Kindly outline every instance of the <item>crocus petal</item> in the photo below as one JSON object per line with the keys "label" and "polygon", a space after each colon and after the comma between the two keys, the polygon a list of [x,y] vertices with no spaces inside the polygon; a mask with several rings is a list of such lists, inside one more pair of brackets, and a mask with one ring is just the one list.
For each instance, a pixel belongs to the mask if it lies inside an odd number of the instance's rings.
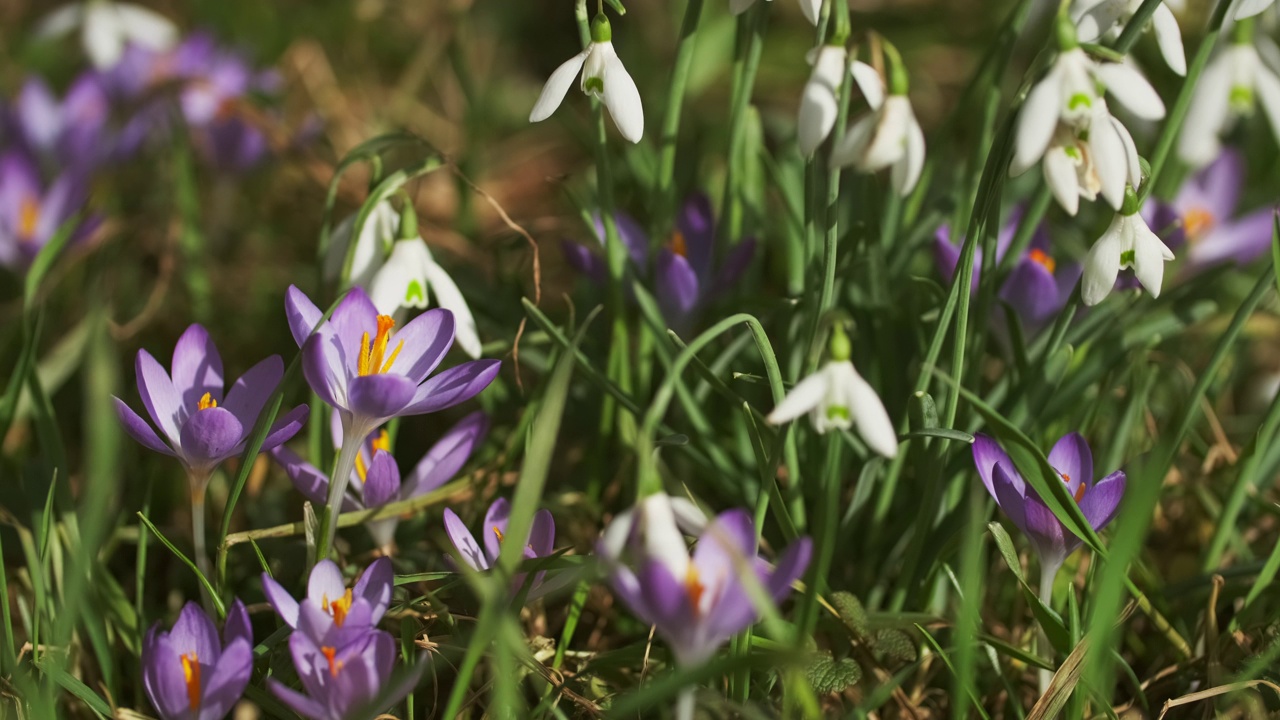
{"label": "crocus petal", "polygon": [[418,496],[436,489],[454,477],[467,461],[475,447],[483,441],[489,426],[488,416],[480,410],[465,417],[444,434],[419,462],[403,485],[405,498]]}
{"label": "crocus petal", "polygon": [[308,580],[307,597],[310,602],[319,605],[324,604],[325,597],[331,600],[341,598],[346,591],[346,587],[343,575],[337,564],[327,559],[317,563],[312,570]]}
{"label": "crocus petal", "polygon": [[561,244],[562,253],[567,264],[582,273],[588,276],[592,281],[603,284],[607,278],[605,266],[600,257],[586,246],[579,243],[565,240]]}
{"label": "crocus petal", "polygon": [[1081,540],[1067,530],[1047,506],[1036,496],[1029,494],[1025,499],[1024,509],[1026,526],[1024,530],[1040,555],[1042,564],[1052,566],[1058,564],[1081,545]]}
{"label": "crocus petal", "polygon": [[1161,120],[1165,115],[1165,106],[1159,95],[1138,70],[1125,63],[1099,63],[1094,71],[1107,88],[1109,94],[1137,117],[1146,120]]}
{"label": "crocus petal", "polygon": [[353,595],[358,598],[363,598],[368,602],[372,611],[372,623],[377,623],[388,608],[391,600],[394,575],[391,561],[384,556],[372,562],[353,586]]}
{"label": "crocus petal", "polygon": [[992,494],[1000,508],[1010,519],[1016,527],[1026,532],[1027,524],[1025,505],[1027,500],[1021,478],[1016,476],[1016,469],[1010,475],[1011,463],[1008,468],[1002,463],[997,463],[992,470],[993,481],[991,486]]}
{"label": "crocus petal", "polygon": [[506,531],[510,513],[510,502],[504,498],[499,498],[492,503],[486,513],[481,529],[485,550],[491,564],[496,562],[501,550],[501,543],[498,533]]}
{"label": "crocus petal", "polygon": [[186,421],[181,431],[182,454],[195,465],[213,465],[234,454],[245,434],[246,428],[235,415],[220,406],[198,411]]}
{"label": "crocus petal", "polygon": [[216,402],[223,402],[223,364],[217,349],[205,328],[198,324],[193,324],[184,332],[175,345],[172,360],[172,383],[180,398],[181,407],[192,410],[207,392]]}
{"label": "crocus petal", "polygon": [[477,360],[464,363],[434,376],[418,387],[411,404],[404,410],[403,414],[422,414],[439,411],[470,399],[486,388],[496,376],[502,364],[497,360]]}
{"label": "crocus petal", "polygon": [[1187,68],[1181,32],[1173,12],[1162,2],[1157,7],[1152,17],[1153,26],[1156,39],[1165,62],[1176,75],[1185,76]]}
{"label": "crocus petal", "polygon": [[390,371],[405,376],[417,384],[434,371],[451,347],[455,333],[455,321],[453,311],[442,308],[436,308],[423,313],[408,323],[391,337],[391,346],[404,343]]}
{"label": "crocus petal", "polygon": [[343,372],[344,361],[337,346],[338,340],[330,329],[326,328],[308,338],[302,346],[302,356],[303,374],[312,390],[326,403],[337,408],[346,409],[347,405],[346,400],[347,393],[346,376]]}
{"label": "crocus petal", "polygon": [[446,532],[451,542],[458,553],[460,559],[473,569],[479,571],[489,570],[489,561],[472,535],[456,514],[447,507],[444,511],[444,523]]}
{"label": "crocus petal", "polygon": [[550,555],[554,550],[554,535],[555,525],[553,516],[549,510],[541,509],[534,516],[528,544],[536,557],[544,557]]}
{"label": "crocus petal", "polygon": [[669,641],[678,641],[680,634],[690,631],[692,609],[684,583],[677,579],[663,562],[649,560],[642,563],[637,576],[646,607],[654,616],[654,622],[661,629],[676,637],[668,637]]}
{"label": "crocus petal", "polygon": [[700,282],[696,273],[686,258],[666,248],[659,253],[655,269],[655,284],[659,303],[670,321],[677,324],[693,311],[699,299]]}
{"label": "crocus petal", "polygon": [[188,601],[183,607],[178,618],[169,634],[168,638],[175,650],[181,654],[194,653],[204,662],[213,663],[220,655],[223,648],[218,638],[216,628],[212,621],[196,603]]}
{"label": "crocus petal", "polygon": [[[625,247],[631,261],[641,270],[647,269],[649,250],[649,238],[647,234],[637,221],[627,213],[618,212],[614,214],[614,224],[620,239]],[[602,248],[606,246],[606,232],[602,216],[596,213],[593,219],[593,226],[598,240]]]}
{"label": "crocus petal", "polygon": [[[327,503],[329,480],[325,474],[310,464],[305,462],[295,453],[286,447],[278,447],[270,452],[271,457],[283,467],[294,487],[315,505],[320,506]],[[344,500],[344,510],[359,509],[349,500]]]}
{"label": "crocus petal", "polygon": [[220,719],[225,717],[240,699],[249,681],[253,667],[253,651],[251,643],[243,638],[237,638],[228,644],[214,666],[212,674],[202,679],[200,718]]}
{"label": "crocus petal", "polygon": [[1250,214],[1234,222],[1224,225],[1202,238],[1200,242],[1191,245],[1187,253],[1189,265],[1193,268],[1201,268],[1220,262],[1231,260],[1241,264],[1248,263],[1266,254],[1270,247],[1274,220],[1274,210],[1267,208]]}
{"label": "crocus petal", "polygon": [[266,402],[275,391],[283,375],[284,369],[282,359],[276,354],[264,359],[251,368],[234,383],[221,406],[236,416],[246,428],[253,426]]}
{"label": "crocus petal", "polygon": [[139,416],[136,412],[120,399],[113,396],[117,415],[128,434],[141,444],[153,451],[172,456],[174,452],[155,432],[149,424]]}
{"label": "crocus petal", "polygon": [[297,628],[299,612],[299,606],[297,600],[276,581],[264,572],[262,576],[263,591],[268,601],[284,623],[291,628]]}
{"label": "crocus petal", "polygon": [[366,418],[384,419],[397,416],[406,408],[413,399],[418,388],[412,380],[403,376],[392,374],[377,374],[357,377],[350,379],[348,391],[348,409],[355,415]]}
{"label": "crocus petal", "polygon": [[766,586],[775,602],[782,602],[791,591],[793,583],[804,573],[808,566],[812,555],[812,540],[807,537],[799,537],[781,555],[775,568],[769,576]]}
{"label": "crocus petal", "polygon": [[1061,108],[1061,91],[1059,74],[1055,66],[1029,93],[1019,114],[1013,166],[1024,170],[1034,165],[1044,154],[1053,136]]}
{"label": "crocus petal", "polygon": [[228,644],[237,639],[242,639],[252,647],[253,639],[252,629],[247,611],[244,604],[237,598],[228,609],[224,624],[223,635],[224,643]]}
{"label": "crocus petal", "polygon": [[358,370],[358,363],[363,335],[367,333],[370,340],[376,337],[378,312],[363,289],[359,287],[352,287],[335,308],[329,319],[329,326],[335,339],[335,346],[344,363],[338,367],[345,367],[347,375],[356,375]]}
{"label": "crocus petal", "polygon": [[529,118],[530,122],[538,122],[547,118],[559,107],[572,84],[574,79],[581,70],[592,48],[588,47],[559,66],[548,79],[539,97],[531,111]]}
{"label": "crocus petal", "polygon": [[718,296],[733,288],[749,267],[754,258],[757,245],[756,240],[752,238],[745,238],[731,249],[722,262],[718,273],[715,277],[709,296]]}
{"label": "crocus petal", "polygon": [[1029,334],[1033,334],[1039,330],[1044,323],[1062,308],[1065,298],[1060,296],[1055,278],[1043,265],[1025,257],[1016,266],[1000,289],[998,297],[1010,306],[1022,324],[1023,330]]}
{"label": "crocus petal", "polygon": [[[1212,214],[1215,219],[1224,219],[1234,214],[1238,206],[1246,175],[1244,156],[1237,150],[1228,148],[1222,151],[1213,162],[1196,175],[1191,182],[1186,182],[1173,203],[1181,211],[1193,208],[1204,210]],[[1160,229],[1160,224],[1148,223],[1152,228]]]}
{"label": "crocus petal", "polygon": [[295,285],[290,285],[286,292],[285,304],[287,321],[296,344],[301,347],[311,333],[321,321],[324,313],[300,290]]}
{"label": "crocus petal", "polygon": [[[735,577],[739,571],[749,571],[749,567],[756,557],[756,529],[751,515],[744,509],[734,509],[722,513],[712,520],[700,536],[691,559],[692,563],[708,592],[703,595],[708,601],[714,588],[725,579]],[[705,612],[705,606],[699,612]]]}
{"label": "crocus petal", "polygon": [[298,433],[305,424],[309,415],[309,406],[302,405],[292,409],[277,419],[268,430],[259,451],[269,451],[288,441]]}
{"label": "crocus petal", "polygon": [[181,440],[181,431],[178,423],[181,399],[163,367],[146,350],[139,350],[135,365],[135,371],[139,394],[152,420],[173,445],[178,446]]}
{"label": "crocus petal", "polygon": [[399,470],[394,459],[389,453],[379,451],[374,456],[362,488],[362,497],[366,507],[373,508],[381,506],[399,499],[399,493],[401,485],[401,479]]}
{"label": "crocus petal", "polygon": [[1080,484],[1090,485],[1093,480],[1093,466],[1091,450],[1083,436],[1077,432],[1072,432],[1058,440],[1048,454],[1048,461],[1051,467],[1063,476],[1070,493],[1075,495]]}
{"label": "crocus petal", "polygon": [[1107,526],[1115,516],[1124,493],[1127,481],[1124,471],[1117,471],[1105,477],[1087,491],[1079,503],[1081,511],[1095,530],[1100,530]]}
{"label": "crocus petal", "polygon": [[768,423],[776,425],[790,421],[812,410],[820,404],[830,391],[828,378],[826,374],[821,372],[816,372],[798,382],[767,417]]}
{"label": "crocus petal", "polygon": [[182,718],[189,710],[189,698],[182,668],[181,653],[175,649],[168,638],[163,633],[153,638],[143,659],[144,686],[152,703],[164,718]]}
{"label": "crocus petal", "polygon": [[993,438],[981,433],[977,433],[971,449],[975,465],[981,479],[992,497],[998,500],[994,483],[995,474],[993,469],[998,465],[1003,466],[1007,472],[1012,471],[1016,479],[1015,486],[1017,494],[1021,496],[1023,487],[1021,479],[1017,474],[1012,461],[1007,454]]}
{"label": "crocus petal", "polygon": [[329,714],[325,707],[315,700],[288,687],[274,678],[267,678],[268,687],[277,699],[299,715],[305,718],[328,718]]}
{"label": "crocus petal", "polygon": [[644,124],[644,117],[640,94],[635,83],[615,53],[610,52],[606,60],[603,99],[611,117],[624,138],[634,143],[638,143],[643,134]]}

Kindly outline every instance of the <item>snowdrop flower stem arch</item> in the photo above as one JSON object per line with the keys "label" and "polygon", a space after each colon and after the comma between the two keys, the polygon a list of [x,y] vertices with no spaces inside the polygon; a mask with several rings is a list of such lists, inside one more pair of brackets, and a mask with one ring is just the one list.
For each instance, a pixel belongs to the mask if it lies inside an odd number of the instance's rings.
{"label": "snowdrop flower stem arch", "polygon": [[1145,0],[1128,22],[1112,47],[1121,54],[1127,54],[1130,50],[1142,31],[1148,26],[1163,0]]}
{"label": "snowdrop flower stem arch", "polygon": [[737,313],[721,320],[689,342],[673,360],[671,367],[644,416],[636,442],[638,461],[637,500],[663,491],[663,484],[658,471],[653,439],[657,429],[667,411],[683,372],[699,351],[717,337],[742,324],[746,324],[751,332],[764,365],[774,403],[780,402],[785,395],[781,372],[774,350],[762,325],[755,316],[747,313]]}

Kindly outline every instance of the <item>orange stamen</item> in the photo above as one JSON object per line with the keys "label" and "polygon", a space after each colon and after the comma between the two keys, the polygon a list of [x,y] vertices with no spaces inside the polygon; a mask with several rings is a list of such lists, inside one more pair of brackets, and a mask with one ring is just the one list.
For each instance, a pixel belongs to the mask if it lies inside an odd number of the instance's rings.
{"label": "orange stamen", "polygon": [[1215,221],[1214,215],[1210,212],[1202,208],[1194,208],[1185,213],[1183,219],[1184,231],[1189,240],[1193,241],[1199,239],[1201,235],[1213,225]]}
{"label": "orange stamen", "polygon": [[700,603],[701,598],[705,590],[705,586],[701,583],[697,569],[691,562],[686,572],[685,585],[695,615],[699,613]]}
{"label": "orange stamen", "polygon": [[1052,274],[1056,268],[1056,261],[1046,253],[1039,249],[1031,249],[1028,254],[1030,260],[1042,266]]}
{"label": "orange stamen", "polygon": [[393,317],[380,314],[377,318],[377,328],[375,337],[371,342],[367,332],[363,334],[361,342],[357,368],[359,376],[387,373],[404,345],[402,340],[387,357],[386,353],[392,329],[395,324]]}
{"label": "orange stamen", "polygon": [[342,661],[336,661],[336,650],[334,647],[324,646],[321,651],[328,661],[329,670],[332,677],[336,678],[343,665]]}
{"label": "orange stamen", "polygon": [[322,610],[332,616],[337,627],[341,628],[350,609],[353,600],[352,591],[349,587],[345,592],[343,596],[331,602],[327,595],[322,595]]}
{"label": "orange stamen", "polygon": [[497,526],[493,526],[493,530],[500,544],[504,539],[504,535],[502,531]]}
{"label": "orange stamen", "polygon": [[40,206],[37,200],[30,197],[26,197],[21,201],[19,212],[19,220],[18,235],[19,239],[27,240],[31,239],[35,232],[37,227],[40,215]]}
{"label": "orange stamen", "polygon": [[687,243],[681,231],[677,230],[673,234],[670,245],[673,252],[682,257],[687,257]]}
{"label": "orange stamen", "polygon": [[204,410],[212,408],[216,408],[218,404],[216,400],[212,398],[211,393],[205,392],[198,402],[198,410]]}
{"label": "orange stamen", "polygon": [[189,701],[189,708],[194,711],[199,709],[201,702],[201,673],[196,652],[181,655],[181,660]]}
{"label": "orange stamen", "polygon": [[1085,494],[1086,490],[1086,486],[1082,483],[1078,487],[1074,497],[1075,501],[1078,503],[1082,500]]}

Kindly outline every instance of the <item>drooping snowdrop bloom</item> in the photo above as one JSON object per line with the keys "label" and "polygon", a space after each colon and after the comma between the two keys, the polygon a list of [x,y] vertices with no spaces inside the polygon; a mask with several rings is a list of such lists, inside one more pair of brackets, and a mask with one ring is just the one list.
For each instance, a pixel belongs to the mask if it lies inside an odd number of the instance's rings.
{"label": "drooping snowdrop bloom", "polygon": [[310,720],[372,720],[376,717],[386,717],[378,713],[405,698],[417,684],[423,667],[420,663],[392,686],[393,670],[397,653],[395,640],[389,633],[374,629],[364,629],[353,641],[341,646],[318,644],[303,633],[294,632],[289,639],[289,648],[303,693],[289,687],[274,678],[268,678],[268,687],[278,699],[299,715]]}
{"label": "drooping snowdrop bloom", "polygon": [[1085,259],[1081,291],[1083,302],[1089,306],[1098,304],[1111,292],[1121,269],[1132,268],[1140,284],[1154,297],[1158,297],[1163,279],[1164,263],[1174,259],[1173,253],[1148,226],[1138,209],[1136,197],[1130,187],[1123,208],[1116,215],[1108,228],[1094,245]]}
{"label": "drooping snowdrop bloom", "polygon": [[218,638],[215,624],[196,603],[187,602],[170,632],[161,631],[159,622],[151,628],[143,641],[141,655],[144,685],[147,695],[163,720],[223,720],[240,699],[250,679],[253,666],[253,649],[252,630],[244,605],[237,599],[228,609],[222,642]]}
{"label": "drooping snowdrop bloom", "polygon": [[1136,69],[1126,63],[1098,62],[1088,56],[1078,43],[1073,25],[1067,20],[1059,18],[1058,25],[1059,54],[1045,76],[1031,89],[1019,114],[1011,173],[1016,176],[1027,170],[1043,157],[1057,136],[1060,125],[1065,125],[1074,135],[1079,136],[1092,130],[1097,108],[1101,102],[1103,89],[1137,117],[1146,120],[1159,120],[1165,116],[1165,106],[1156,91]]}
{"label": "drooping snowdrop bloom", "polygon": [[[503,497],[492,503],[487,512],[480,532],[483,542],[483,548],[454,511],[447,508],[443,512],[446,532],[457,553],[458,559],[477,572],[484,572],[496,567],[503,543],[511,541],[506,538],[511,503]],[[554,552],[555,526],[554,519],[550,511],[541,508],[534,516],[529,536],[524,543],[523,558],[529,560],[551,556]],[[545,572],[538,572],[529,583],[526,601],[531,602],[560,586],[560,583],[544,584]],[[526,575],[520,572],[512,580],[512,592],[517,593],[526,585]]]}
{"label": "drooping snowdrop bloom", "polygon": [[394,577],[390,559],[383,557],[370,564],[352,587],[347,587],[341,571],[335,563],[328,559],[322,560],[315,565],[309,576],[306,597],[299,602],[268,574],[262,576],[264,593],[281,620],[298,634],[307,636],[313,644],[342,647],[376,626],[389,607]]}
{"label": "drooping snowdrop bloom", "polygon": [[[361,447],[342,507],[344,512],[373,508],[427,494],[437,489],[453,478],[469,459],[474,449],[483,441],[488,429],[488,418],[483,412],[477,411],[465,417],[446,432],[420,460],[408,477],[403,478],[391,452],[389,436],[385,430],[374,431]],[[282,445],[271,452],[272,458],[283,467],[296,488],[309,500],[320,507],[328,501],[329,476]],[[390,517],[368,523],[367,527],[376,544],[386,552],[392,547],[399,518]],[[332,425],[334,447],[342,447],[343,441],[340,419],[335,413]]]}
{"label": "drooping snowdrop bloom", "polygon": [[859,433],[874,451],[886,457],[894,457],[898,449],[898,442],[894,428],[878,395],[860,375],[851,362],[850,343],[843,329],[838,325],[834,328],[830,344],[830,357],[826,364],[796,384],[767,417],[768,422],[775,424],[786,423],[808,412],[813,428],[822,435],[833,429],[844,430],[856,425]]}
{"label": "drooping snowdrop bloom", "polygon": [[[330,236],[330,242],[325,251],[323,270],[325,280],[345,289],[349,287],[367,288],[390,252],[391,247],[399,235],[400,217],[390,201],[382,201],[373,206],[352,248],[352,239],[358,213],[352,213],[335,226]],[[350,267],[346,267],[350,254]]]}
{"label": "drooping snowdrop bloom", "polygon": [[758,556],[756,531],[750,515],[744,509],[730,510],[707,522],[699,534],[695,551],[690,554],[672,499],[661,492],[643,499],[634,509],[616,518],[604,531],[596,551],[608,568],[610,582],[617,596],[643,620],[652,625],[670,647],[678,665],[691,669],[707,661],[729,638],[758,621],[760,614],[742,578],[752,576],[776,603],[788,596],[792,583],[806,570],[811,554],[811,541],[803,536],[783,551],[775,569]]}
{"label": "drooping snowdrop bloom", "polygon": [[1172,228],[1165,241],[1172,249],[1179,250],[1185,246],[1185,272],[1194,273],[1221,262],[1249,263],[1266,254],[1272,242],[1273,209],[1267,206],[1237,217],[1240,197],[1245,181],[1244,157],[1237,150],[1225,149],[1217,159],[1185,182],[1173,200],[1168,203],[1151,200],[1144,206],[1143,213],[1148,225],[1157,231]]}
{"label": "drooping snowdrop bloom", "polygon": [[925,138],[908,98],[906,74],[895,52],[888,52],[893,80],[887,95],[885,82],[874,69],[863,63],[853,63],[852,74],[872,110],[851,126],[837,143],[832,152],[831,161],[834,166],[853,166],[861,172],[873,173],[891,167],[891,184],[899,195],[906,196],[914,189],[923,169],[925,157]]}
{"label": "drooping snowdrop bloom", "polygon": [[426,308],[428,304],[428,292],[434,291],[437,305],[454,313],[455,339],[461,349],[472,358],[478,358],[482,351],[475,319],[463,294],[447,271],[438,264],[426,244],[415,232],[414,237],[402,238],[395,242],[391,253],[370,282],[369,289],[370,298],[380,313],[395,316],[407,308]]}
{"label": "drooping snowdrop bloom", "polygon": [[1142,173],[1136,146],[1127,128],[1109,112],[1104,99],[1097,99],[1091,113],[1090,128],[1087,133],[1080,133],[1063,124],[1059,124],[1043,158],[1042,169],[1046,182],[1059,205],[1072,217],[1078,212],[1080,197],[1093,201],[1100,194],[1109,205],[1118,210],[1123,203],[1125,186],[1140,184]]}
{"label": "drooping snowdrop bloom", "polygon": [[816,51],[812,71],[803,91],[798,118],[798,147],[805,157],[811,156],[822,142],[828,137],[836,122],[838,113],[838,96],[848,63],[848,54],[844,45],[824,45]]}
{"label": "drooping snowdrop bloom", "polygon": [[[799,0],[800,8],[806,19],[812,24],[816,26],[818,23],[822,4],[822,0]],[[757,0],[729,0],[730,9],[732,14],[738,15],[743,13],[754,5]]]}
{"label": "drooping snowdrop bloom", "polygon": [[[454,319],[449,309],[431,309],[415,318],[396,333],[394,319],[379,312],[362,289],[352,288],[325,322],[321,310],[296,287],[290,285],[286,298],[286,312],[293,337],[302,349],[303,373],[312,389],[340,415],[344,439],[330,484],[327,506],[330,517],[338,513],[363,442],[370,433],[391,418],[430,413],[451,407],[475,396],[492,382],[500,368],[500,361],[486,359],[467,362],[429,377],[446,355],[454,340]],[[337,523],[330,522],[324,548],[331,547]]]}
{"label": "drooping snowdrop bloom", "polygon": [[[1221,150],[1220,138],[1232,129],[1241,118],[1252,115],[1256,107],[1260,106],[1277,138],[1280,139],[1280,76],[1263,61],[1258,49],[1250,40],[1251,31],[1233,38],[1232,42],[1211,60],[1196,87],[1190,109],[1179,137],[1178,154],[1183,161],[1194,167],[1202,167],[1216,158]],[[1237,28],[1244,28],[1249,24],[1240,24]],[[1259,42],[1270,42],[1260,37]]]}
{"label": "drooping snowdrop bloom", "polygon": [[[1051,578],[1069,555],[1081,546],[1083,541],[1061,523],[1035,491],[1021,476],[1010,458],[994,439],[978,433],[972,447],[973,458],[979,474],[987,490],[1014,524],[1025,533],[1040,557],[1043,572]],[[1095,530],[1101,530],[1115,517],[1125,489],[1127,475],[1122,471],[1115,471],[1094,484],[1092,455],[1088,444],[1079,433],[1072,433],[1060,439],[1049,452],[1048,461],[1079,505],[1086,519]]]}
{"label": "drooping snowdrop bloom", "polygon": [[[67,170],[45,187],[39,169],[26,153],[12,151],[0,154],[0,264],[18,273],[25,272],[42,248],[52,240],[62,226],[82,210],[87,201],[86,178],[76,171]],[[85,240],[100,223],[100,217],[92,216],[80,222],[72,231],[71,244]]]}
{"label": "drooping snowdrop bloom", "polygon": [[81,32],[81,41],[87,55],[96,68],[107,69],[119,60],[127,45],[131,43],[150,50],[163,51],[173,46],[178,36],[178,30],[170,20],[144,7],[131,3],[108,0],[87,0],[70,4],[53,11],[41,20],[36,31],[39,37],[60,37],[79,27]]}
{"label": "drooping snowdrop bloom", "polygon": [[634,143],[639,142],[643,134],[644,124],[643,108],[638,89],[617,55],[611,41],[611,26],[604,14],[598,14],[591,23],[591,43],[581,52],[558,67],[549,78],[530,114],[530,122],[538,122],[547,118],[560,106],[574,79],[581,71],[581,90],[602,100],[623,137]]}
{"label": "drooping snowdrop bloom", "polygon": [[[1143,0],[1075,0],[1072,9],[1072,16],[1076,23],[1080,42],[1093,42],[1123,29],[1141,6]],[[1157,7],[1151,18],[1151,25],[1162,56],[1169,68],[1182,77],[1186,74],[1186,61],[1181,32],[1173,12],[1163,1]]]}

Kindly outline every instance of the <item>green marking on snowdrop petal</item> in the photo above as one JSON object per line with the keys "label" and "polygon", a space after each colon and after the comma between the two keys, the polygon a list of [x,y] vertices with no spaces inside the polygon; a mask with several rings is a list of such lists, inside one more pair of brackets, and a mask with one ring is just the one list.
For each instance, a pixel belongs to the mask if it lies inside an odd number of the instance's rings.
{"label": "green marking on snowdrop petal", "polygon": [[1232,108],[1238,112],[1251,110],[1254,105],[1254,95],[1252,87],[1236,85],[1231,88],[1229,95],[1229,102]]}
{"label": "green marking on snowdrop petal", "polygon": [[426,302],[425,290],[419,280],[415,279],[408,284],[404,299],[405,304],[409,304],[415,302]]}
{"label": "green marking on snowdrop petal", "polygon": [[842,420],[847,421],[851,420],[851,413],[848,407],[840,405],[830,405],[827,410],[827,416],[829,420]]}
{"label": "green marking on snowdrop petal", "polygon": [[584,79],[583,84],[584,91],[590,94],[602,94],[604,90],[603,78],[599,77],[589,77]]}
{"label": "green marking on snowdrop petal", "polygon": [[1078,147],[1073,145],[1071,146],[1064,146],[1063,151],[1067,156],[1073,160],[1078,161],[1082,161],[1082,155]]}
{"label": "green marking on snowdrop petal", "polygon": [[1134,263],[1135,257],[1135,250],[1127,250],[1122,252],[1120,256],[1121,266],[1123,267],[1130,266]]}
{"label": "green marking on snowdrop petal", "polygon": [[1081,108],[1091,108],[1092,104],[1092,100],[1086,93],[1075,93],[1068,99],[1068,110],[1075,110]]}

